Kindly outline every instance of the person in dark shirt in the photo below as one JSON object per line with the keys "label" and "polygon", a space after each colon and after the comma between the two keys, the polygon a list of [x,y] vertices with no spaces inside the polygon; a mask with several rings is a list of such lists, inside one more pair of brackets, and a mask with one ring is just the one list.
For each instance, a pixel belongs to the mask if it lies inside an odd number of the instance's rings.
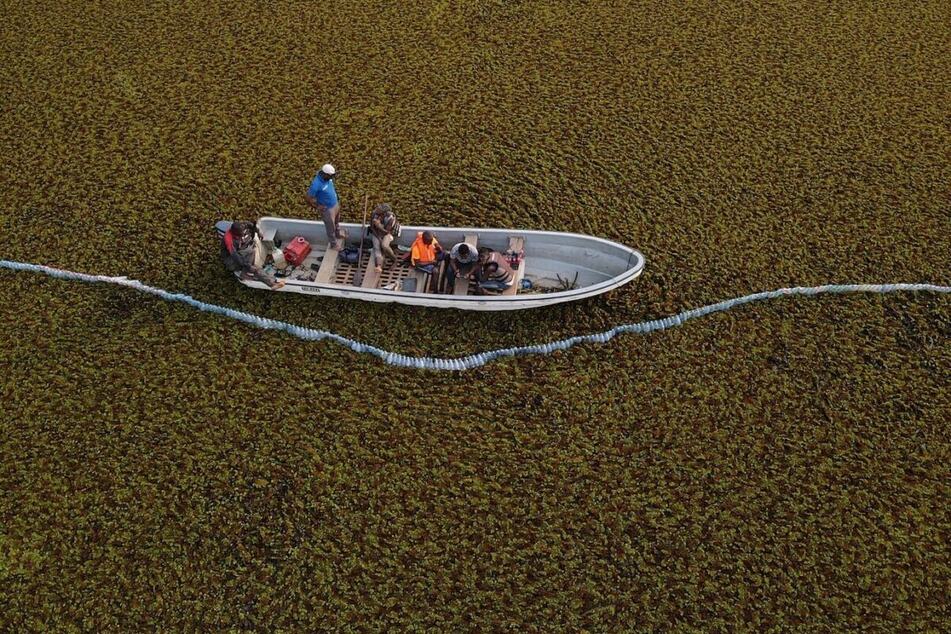
{"label": "person in dark shirt", "polygon": [[395,261],[397,257],[391,247],[391,243],[399,227],[397,218],[390,205],[386,203],[382,203],[374,208],[370,221],[370,231],[372,243],[372,252],[375,264],[375,270],[381,273],[385,255]]}
{"label": "person in dark shirt", "polygon": [[467,277],[473,275],[476,271],[479,260],[479,255],[475,248],[464,242],[460,242],[453,246],[449,254],[449,267],[447,271],[447,278],[448,282],[447,287],[449,293],[453,292],[455,281],[457,277]]}

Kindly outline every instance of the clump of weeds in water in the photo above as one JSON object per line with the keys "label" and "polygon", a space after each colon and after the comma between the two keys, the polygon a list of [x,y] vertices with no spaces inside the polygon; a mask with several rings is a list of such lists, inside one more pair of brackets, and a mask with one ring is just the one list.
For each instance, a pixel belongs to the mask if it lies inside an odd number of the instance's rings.
{"label": "clump of weeds in water", "polygon": [[[4,629],[419,629],[448,630],[787,629],[804,623],[827,629],[938,629],[946,619],[947,450],[950,309],[946,299],[929,295],[792,299],[746,307],[671,330],[539,358],[515,358],[457,376],[398,370],[328,343],[306,343],[117,289],[0,272],[2,428],[0,432],[0,622]],[[474,2],[370,3],[344,7],[195,3],[168,8],[65,2],[54,7],[8,6],[0,52],[5,99],[0,118],[0,257],[134,278],[242,310],[330,330],[405,353],[450,356],[603,330],[767,288],[835,282],[922,281],[948,283],[947,133],[940,80],[947,68],[937,2],[874,8],[665,6],[639,12],[612,3]],[[392,204],[405,224],[529,228],[594,234],[640,248],[649,262],[639,281],[593,300],[517,314],[475,315],[257,292],[241,287],[217,266],[216,219],[309,215],[301,196],[314,172],[327,160],[337,164],[345,218],[360,221],[363,195]]]}

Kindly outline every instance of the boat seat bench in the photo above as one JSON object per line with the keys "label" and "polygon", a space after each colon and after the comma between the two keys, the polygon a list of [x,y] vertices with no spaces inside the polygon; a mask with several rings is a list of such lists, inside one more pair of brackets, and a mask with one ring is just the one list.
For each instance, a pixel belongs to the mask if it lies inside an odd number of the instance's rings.
{"label": "boat seat bench", "polygon": [[339,250],[332,247],[328,247],[324,255],[315,279],[319,283],[331,283],[334,277],[338,262]]}
{"label": "boat seat bench", "polygon": [[261,240],[267,252],[268,253],[272,253],[276,246],[277,228],[271,228],[264,231],[261,235]]}
{"label": "boat seat bench", "polygon": [[[526,263],[524,257],[517,268],[514,272],[514,279],[513,284],[502,292],[502,295],[516,295],[521,286],[521,282],[524,277]],[[524,246],[524,238],[519,236],[512,236],[509,240],[509,249],[517,252],[523,250]]]}
{"label": "boat seat bench", "polygon": [[[424,286],[427,280],[429,274],[411,267],[410,273],[403,280],[415,280],[415,285],[414,290],[409,292],[424,293]],[[404,290],[406,290],[404,286]]]}
{"label": "boat seat bench", "polygon": [[405,279],[415,279],[415,290],[410,292],[422,293],[429,292],[437,293],[440,292],[439,285],[439,280],[443,279],[445,268],[448,264],[444,260],[436,263],[433,274],[426,273],[416,269],[410,265],[410,272]]}

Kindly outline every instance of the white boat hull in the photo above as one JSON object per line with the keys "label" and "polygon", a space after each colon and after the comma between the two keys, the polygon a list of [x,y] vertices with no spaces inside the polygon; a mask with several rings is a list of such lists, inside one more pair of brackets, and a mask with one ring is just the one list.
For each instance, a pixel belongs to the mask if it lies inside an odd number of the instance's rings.
{"label": "white boat hull", "polygon": [[[409,246],[419,231],[431,230],[447,251],[466,235],[478,235],[478,245],[501,251],[507,249],[509,237],[524,237],[524,277],[532,282],[533,286],[554,289],[564,280],[577,282],[576,288],[504,295],[456,295],[410,292],[380,288],[363,288],[349,284],[315,282],[289,278],[279,292],[292,292],[310,295],[419,306],[484,311],[519,310],[547,306],[592,297],[622,286],[639,276],[645,265],[644,257],[639,251],[609,240],[571,233],[525,230],[404,226],[402,234],[394,243]],[[285,244],[294,236],[301,235],[309,241],[313,250],[311,257],[319,257],[326,251],[327,243],[323,222],[267,217],[257,221],[262,234],[276,229],[278,238]],[[357,237],[362,229],[361,225],[344,223],[349,236]],[[270,290],[264,283],[250,280],[240,280],[248,287]]]}

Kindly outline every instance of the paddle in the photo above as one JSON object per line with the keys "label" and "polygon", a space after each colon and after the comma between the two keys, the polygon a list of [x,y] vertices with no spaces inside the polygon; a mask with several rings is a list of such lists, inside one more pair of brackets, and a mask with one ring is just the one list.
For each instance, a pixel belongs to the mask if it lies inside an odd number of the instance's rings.
{"label": "paddle", "polygon": [[362,284],[364,272],[363,273],[362,257],[366,232],[367,209],[368,205],[368,194],[365,194],[365,201],[363,218],[363,222],[360,235],[360,245],[358,253],[357,270],[353,283],[356,286],[361,286]]}

